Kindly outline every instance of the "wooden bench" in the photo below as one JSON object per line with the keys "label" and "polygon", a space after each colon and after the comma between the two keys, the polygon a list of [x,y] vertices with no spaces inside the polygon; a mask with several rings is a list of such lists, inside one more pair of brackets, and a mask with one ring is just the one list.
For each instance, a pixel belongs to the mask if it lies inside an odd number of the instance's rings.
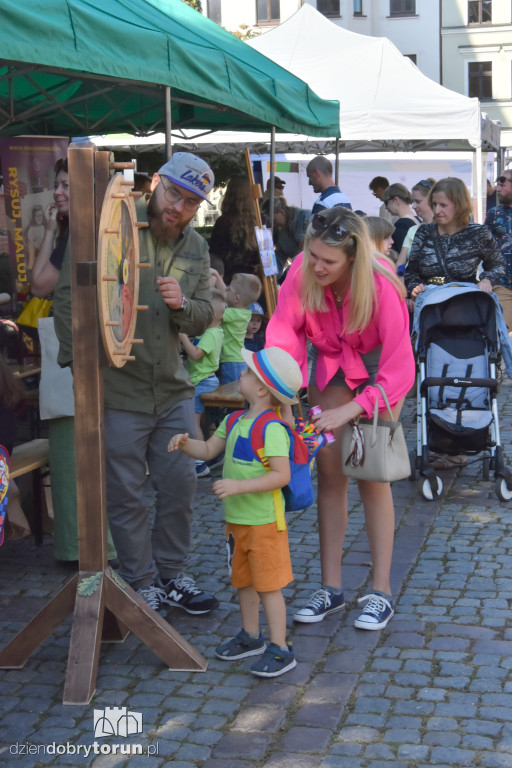
{"label": "wooden bench", "polygon": [[215,390],[211,392],[201,394],[200,397],[205,407],[205,434],[206,440],[210,436],[211,414],[211,409],[222,409],[235,410],[244,409],[245,405],[245,400],[238,390],[239,381],[235,381],[220,386]]}
{"label": "wooden bench", "polygon": [[15,447],[11,453],[9,476],[14,479],[32,472],[32,480],[34,507],[35,511],[33,529],[36,544],[42,544],[43,538],[43,489],[41,479],[41,469],[47,465],[49,460],[49,439],[35,439]]}

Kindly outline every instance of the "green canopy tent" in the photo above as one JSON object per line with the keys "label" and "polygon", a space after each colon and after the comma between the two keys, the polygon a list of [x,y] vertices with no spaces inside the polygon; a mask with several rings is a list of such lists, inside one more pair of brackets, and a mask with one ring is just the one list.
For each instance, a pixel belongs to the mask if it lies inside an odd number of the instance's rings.
{"label": "green canopy tent", "polygon": [[172,93],[172,114],[167,113],[167,126],[202,129],[232,129],[266,131],[270,125],[282,131],[319,136],[339,136],[339,102],[322,100],[303,82],[179,0],[0,0],[0,135],[31,134],[56,134],[74,136],[123,131],[140,135],[150,135],[165,128],[166,116],[164,93],[170,88]]}

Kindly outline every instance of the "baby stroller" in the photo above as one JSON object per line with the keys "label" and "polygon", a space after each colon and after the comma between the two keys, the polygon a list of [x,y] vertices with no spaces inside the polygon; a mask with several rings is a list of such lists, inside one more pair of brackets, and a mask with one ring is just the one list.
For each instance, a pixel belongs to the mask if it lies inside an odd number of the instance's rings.
{"label": "baby stroller", "polygon": [[465,283],[450,283],[440,286],[430,286],[421,297],[421,305],[415,315],[416,348],[418,373],[417,394],[417,446],[411,457],[412,479],[420,475],[419,489],[426,500],[439,498],[443,488],[442,480],[429,463],[429,451],[451,456],[461,455],[474,456],[481,455],[483,463],[483,479],[488,481],[490,469],[494,471],[496,494],[501,501],[509,501],[512,497],[512,474],[504,465],[500,436],[497,396],[498,383],[497,374],[502,354],[502,344],[507,347],[506,362],[508,363],[510,343],[499,305],[494,295],[479,290],[476,285]]}

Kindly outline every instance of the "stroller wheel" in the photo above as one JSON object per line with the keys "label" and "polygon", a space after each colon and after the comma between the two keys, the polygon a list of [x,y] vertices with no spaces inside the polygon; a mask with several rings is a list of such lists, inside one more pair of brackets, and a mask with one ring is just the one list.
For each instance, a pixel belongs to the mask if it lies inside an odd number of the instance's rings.
{"label": "stroller wheel", "polygon": [[425,477],[420,478],[419,484],[419,488],[420,492],[424,498],[428,501],[432,501],[438,498],[441,494],[443,490],[443,484],[441,478],[435,475],[435,479],[437,482],[437,489],[435,491],[429,478]]}
{"label": "stroller wheel", "polygon": [[495,481],[495,491],[500,501],[509,502],[512,498],[512,490],[509,490],[507,483],[505,479],[501,477],[497,477]]}

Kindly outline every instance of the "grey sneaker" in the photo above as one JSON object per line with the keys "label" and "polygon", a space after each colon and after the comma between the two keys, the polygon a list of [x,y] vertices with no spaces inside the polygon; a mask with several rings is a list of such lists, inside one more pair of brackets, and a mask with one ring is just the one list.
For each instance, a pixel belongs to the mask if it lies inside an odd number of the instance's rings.
{"label": "grey sneaker", "polygon": [[215,654],[218,658],[228,661],[242,659],[250,656],[259,655],[265,651],[266,645],[260,632],[259,637],[255,639],[251,637],[243,628],[237,636],[217,647]]}
{"label": "grey sneaker", "polygon": [[163,608],[163,599],[165,596],[165,591],[154,585],[146,585],[135,590],[140,597],[154,610],[158,612],[161,612]]}
{"label": "grey sneaker", "polygon": [[292,645],[288,643],[288,652],[284,652],[276,643],[270,643],[267,647],[262,657],[251,666],[251,673],[259,677],[277,677],[296,667],[297,663],[293,651]]}
{"label": "grey sneaker", "polygon": [[322,621],[329,614],[342,610],[345,605],[343,592],[336,594],[324,589],[318,589],[312,596],[306,605],[295,613],[293,617],[294,621],[301,623],[314,623]]}

